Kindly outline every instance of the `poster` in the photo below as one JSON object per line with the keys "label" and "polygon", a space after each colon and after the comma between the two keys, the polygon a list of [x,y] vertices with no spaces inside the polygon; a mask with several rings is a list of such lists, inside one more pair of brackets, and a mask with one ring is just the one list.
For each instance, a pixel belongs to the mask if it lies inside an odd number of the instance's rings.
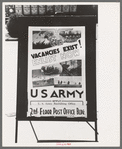
{"label": "poster", "polygon": [[79,27],[38,27],[31,27],[30,25],[28,33],[29,37],[28,44],[28,85],[28,106],[27,117],[65,117],[69,118],[78,117],[87,117],[87,103],[86,99],[85,78],[85,26]]}

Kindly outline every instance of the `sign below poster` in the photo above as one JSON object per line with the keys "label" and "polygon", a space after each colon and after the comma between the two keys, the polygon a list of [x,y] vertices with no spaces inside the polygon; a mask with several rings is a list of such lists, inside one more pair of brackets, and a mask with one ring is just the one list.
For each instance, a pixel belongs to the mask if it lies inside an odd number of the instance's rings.
{"label": "sign below poster", "polygon": [[30,25],[29,30],[28,53],[28,109],[27,116],[30,117],[65,117],[69,118],[78,117],[87,117],[87,103],[86,99],[85,68],[85,26],[79,27],[38,27],[31,27]]}

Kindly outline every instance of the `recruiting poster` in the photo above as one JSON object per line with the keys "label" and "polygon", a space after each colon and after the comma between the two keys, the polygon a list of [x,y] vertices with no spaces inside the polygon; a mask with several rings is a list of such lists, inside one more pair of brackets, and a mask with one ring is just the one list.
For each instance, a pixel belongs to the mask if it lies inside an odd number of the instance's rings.
{"label": "recruiting poster", "polygon": [[28,84],[27,82],[28,87],[27,92],[28,90],[28,108],[27,117],[68,117],[66,118],[80,117],[87,118],[87,103],[86,99],[85,68],[85,26],[77,27],[72,26],[68,27],[32,27],[30,26],[28,30],[28,71],[27,75],[28,79]]}

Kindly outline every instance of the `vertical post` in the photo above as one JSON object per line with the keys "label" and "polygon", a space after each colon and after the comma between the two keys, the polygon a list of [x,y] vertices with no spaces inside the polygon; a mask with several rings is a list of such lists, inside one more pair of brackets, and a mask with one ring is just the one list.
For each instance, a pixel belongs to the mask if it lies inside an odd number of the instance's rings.
{"label": "vertical post", "polygon": [[95,142],[98,142],[98,137],[97,134],[98,136],[97,129],[97,120],[95,120]]}
{"label": "vertical post", "polygon": [[16,122],[15,135],[15,143],[17,143],[18,131],[18,120],[16,118]]}

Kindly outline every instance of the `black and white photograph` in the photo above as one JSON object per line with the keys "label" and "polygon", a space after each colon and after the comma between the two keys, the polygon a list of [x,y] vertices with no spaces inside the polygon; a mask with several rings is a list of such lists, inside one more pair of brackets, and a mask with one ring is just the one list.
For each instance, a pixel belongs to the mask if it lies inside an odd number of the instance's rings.
{"label": "black and white photograph", "polygon": [[41,49],[50,48],[48,47],[56,46],[56,37],[54,33],[54,29],[53,31],[49,30],[44,31],[46,30],[42,31],[33,31],[33,49]]}
{"label": "black and white photograph", "polygon": [[3,88],[2,111],[2,146],[5,147],[106,147],[120,147],[120,90],[119,77],[120,67],[119,69],[120,61],[120,2],[73,2],[61,2],[3,2],[2,7],[2,37],[3,81],[2,90]]}
{"label": "black and white photograph", "polygon": [[62,74],[61,72],[60,76],[82,76],[82,60],[71,60],[69,61],[61,62],[60,65],[61,65],[63,69],[62,70]]}
{"label": "black and white photograph", "polygon": [[[69,60],[71,61],[67,61],[51,65],[43,66],[42,65],[41,69],[32,70],[32,79],[33,87],[38,87],[49,86],[53,86],[54,84],[54,78],[58,76],[59,76],[59,78],[62,76],[67,76],[67,79],[71,78],[70,79],[70,80],[75,78],[72,76],[82,76],[82,67],[81,60]],[[79,86],[80,87],[81,87],[80,83]],[[56,84],[55,86],[57,86]],[[66,80],[66,77],[65,78]]]}
{"label": "black and white photograph", "polygon": [[32,45],[33,43],[33,49],[42,49],[49,48],[54,46],[61,45],[64,43],[68,43],[77,41],[80,37],[81,39],[81,32],[82,31],[71,28],[66,29],[64,28],[65,29],[60,29],[56,31],[53,29],[43,29],[40,31],[33,31],[33,40]]}
{"label": "black and white photograph", "polygon": [[60,87],[64,88],[64,87],[68,88],[72,87],[70,88],[76,87],[77,88],[82,87],[82,77],[78,77],[74,76],[76,77],[55,77],[54,80],[54,87]]}

